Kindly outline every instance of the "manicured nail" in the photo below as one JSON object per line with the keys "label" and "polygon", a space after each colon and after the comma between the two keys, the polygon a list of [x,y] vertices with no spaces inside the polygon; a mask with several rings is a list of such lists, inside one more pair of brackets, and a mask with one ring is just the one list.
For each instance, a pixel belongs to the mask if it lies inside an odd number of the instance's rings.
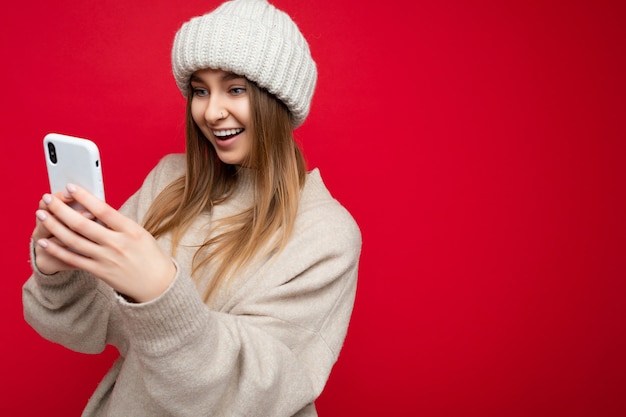
{"label": "manicured nail", "polygon": [[36,212],[36,216],[40,221],[44,221],[47,219],[47,215],[45,211],[41,210],[37,210]]}
{"label": "manicured nail", "polygon": [[50,194],[44,194],[42,198],[45,204],[50,204],[52,202],[52,198]]}
{"label": "manicured nail", "polygon": [[69,193],[73,193],[77,191],[76,186],[73,184],[68,184],[67,183],[66,188]]}
{"label": "manicured nail", "polygon": [[48,243],[46,240],[42,239],[41,239],[37,241],[37,244],[43,248],[47,248],[49,244]]}
{"label": "manicured nail", "polygon": [[95,219],[95,216],[91,213],[87,211],[80,212],[84,217],[88,219],[93,220]]}

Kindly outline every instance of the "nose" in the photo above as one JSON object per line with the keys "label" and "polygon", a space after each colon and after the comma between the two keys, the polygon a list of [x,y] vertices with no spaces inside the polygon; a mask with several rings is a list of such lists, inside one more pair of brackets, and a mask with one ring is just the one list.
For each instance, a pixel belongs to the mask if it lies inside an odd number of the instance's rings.
{"label": "nose", "polygon": [[227,117],[228,113],[224,105],[223,99],[217,95],[212,95],[209,99],[206,106],[204,114],[205,120],[210,124],[216,124],[221,120]]}

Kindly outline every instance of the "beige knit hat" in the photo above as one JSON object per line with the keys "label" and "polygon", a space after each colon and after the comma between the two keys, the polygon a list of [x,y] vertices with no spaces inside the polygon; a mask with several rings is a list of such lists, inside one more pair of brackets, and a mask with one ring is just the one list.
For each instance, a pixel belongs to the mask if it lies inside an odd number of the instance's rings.
{"label": "beige knit hat", "polygon": [[232,0],[224,3],[210,13],[193,18],[184,24],[176,34],[172,51],[173,73],[177,84],[184,96],[188,95],[190,77],[194,71],[206,68],[212,68],[232,72],[245,77],[271,93],[281,100],[291,112],[293,128],[302,124],[309,112],[317,77],[316,65],[311,56],[308,44],[296,25],[289,16],[264,0]]}

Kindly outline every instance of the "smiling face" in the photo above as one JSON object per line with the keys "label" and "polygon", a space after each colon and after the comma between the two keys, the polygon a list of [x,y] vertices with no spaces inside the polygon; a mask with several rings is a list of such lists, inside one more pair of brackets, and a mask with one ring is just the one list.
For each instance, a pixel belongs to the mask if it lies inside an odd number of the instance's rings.
{"label": "smiling face", "polygon": [[251,117],[250,100],[247,80],[243,77],[221,70],[205,69],[194,72],[191,77],[191,88],[192,92],[191,111],[192,118],[201,131],[213,146],[220,160],[226,164],[239,165],[243,164],[249,154],[252,147],[252,134],[249,129]]}

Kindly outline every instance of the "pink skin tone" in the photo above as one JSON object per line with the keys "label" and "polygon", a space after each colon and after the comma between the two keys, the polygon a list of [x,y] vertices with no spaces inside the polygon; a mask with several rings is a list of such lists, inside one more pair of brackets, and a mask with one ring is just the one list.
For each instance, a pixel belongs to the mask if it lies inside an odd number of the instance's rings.
{"label": "pink skin tone", "polygon": [[194,73],[191,78],[191,86],[193,93],[191,108],[192,118],[215,149],[220,160],[227,164],[242,165],[250,151],[252,138],[248,128],[250,123],[250,101],[247,89],[246,79],[222,70],[204,69]]}
{"label": "pink skin tone", "polygon": [[[127,296],[138,302],[145,302],[153,300],[163,293],[171,284],[176,274],[176,268],[171,259],[144,228],[79,186],[68,184],[66,191],[56,195],[44,194],[36,212],[37,224],[32,235],[35,245],[36,264],[40,271],[47,274],[52,274],[60,271],[80,269],[89,272],[106,283],[118,292]],[[84,206],[88,213],[80,213],[67,205],[75,201]],[[91,220],[95,217],[107,226]],[[68,246],[76,250],[71,251]]]}

